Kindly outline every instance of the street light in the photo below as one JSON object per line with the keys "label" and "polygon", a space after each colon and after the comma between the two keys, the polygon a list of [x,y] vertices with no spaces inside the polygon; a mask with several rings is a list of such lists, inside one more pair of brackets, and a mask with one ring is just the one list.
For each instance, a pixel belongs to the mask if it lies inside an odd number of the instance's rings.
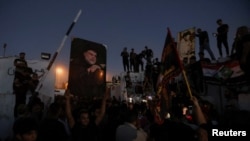
{"label": "street light", "polygon": [[61,84],[60,80],[60,76],[61,77],[63,73],[63,69],[61,67],[57,67],[56,70],[56,88],[61,88],[60,82]]}
{"label": "street light", "polygon": [[56,73],[60,75],[62,74],[63,70],[61,67],[57,67],[56,69]]}

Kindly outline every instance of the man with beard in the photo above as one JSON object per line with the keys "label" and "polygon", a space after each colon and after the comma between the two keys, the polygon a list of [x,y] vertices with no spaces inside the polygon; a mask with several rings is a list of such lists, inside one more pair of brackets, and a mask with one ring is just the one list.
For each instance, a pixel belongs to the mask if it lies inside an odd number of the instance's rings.
{"label": "man with beard", "polygon": [[99,54],[98,50],[96,46],[85,46],[83,50],[82,54],[75,58],[71,59],[70,65],[69,78],[69,83],[68,87],[72,93],[80,98],[91,98],[95,96],[99,96],[104,93],[103,92],[103,88],[105,87],[105,64],[98,63],[98,62],[97,58]]}

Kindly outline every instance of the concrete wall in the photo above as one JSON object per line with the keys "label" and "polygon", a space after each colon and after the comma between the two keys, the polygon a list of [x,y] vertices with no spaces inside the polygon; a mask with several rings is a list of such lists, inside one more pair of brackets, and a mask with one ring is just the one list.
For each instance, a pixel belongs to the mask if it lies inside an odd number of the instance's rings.
{"label": "concrete wall", "polygon": [[[13,112],[15,101],[15,95],[13,95],[12,85],[14,77],[14,73],[15,69],[13,62],[16,57],[3,57],[5,58],[0,58],[0,107],[0,139],[5,140],[8,136],[12,135],[12,126],[14,119],[14,110]],[[45,104],[46,106],[54,100],[54,93],[55,75],[54,66],[52,66],[51,70],[45,78],[43,82],[43,85],[39,92],[39,96]],[[42,74],[42,72],[46,71],[46,68],[49,62],[44,60],[27,60],[28,64],[28,66],[38,73],[38,75]],[[29,98],[30,94],[27,94],[27,99]]]}

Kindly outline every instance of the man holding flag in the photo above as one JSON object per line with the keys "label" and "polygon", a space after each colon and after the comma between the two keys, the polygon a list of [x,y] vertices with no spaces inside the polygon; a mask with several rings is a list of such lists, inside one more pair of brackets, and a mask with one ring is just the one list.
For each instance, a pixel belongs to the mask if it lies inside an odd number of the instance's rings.
{"label": "man holding flag", "polygon": [[158,118],[158,122],[161,123],[161,122],[170,110],[171,97],[169,93],[174,90],[171,90],[170,87],[170,83],[172,83],[173,78],[177,77],[181,72],[185,81],[189,96],[192,97],[192,94],[190,89],[189,84],[187,80],[186,74],[181,61],[178,54],[176,47],[178,45],[174,41],[171,34],[169,27],[168,29],[167,35],[166,37],[161,60],[162,67],[160,75],[158,77],[157,88],[158,88],[157,92],[157,96],[160,98],[160,102],[159,104],[161,108],[160,112],[157,114],[161,115],[161,119]]}

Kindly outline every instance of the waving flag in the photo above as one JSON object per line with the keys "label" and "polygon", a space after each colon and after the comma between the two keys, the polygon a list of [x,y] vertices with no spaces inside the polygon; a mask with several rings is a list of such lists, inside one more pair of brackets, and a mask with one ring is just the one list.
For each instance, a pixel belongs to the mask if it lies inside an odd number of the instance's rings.
{"label": "waving flag", "polygon": [[166,35],[166,37],[164,46],[161,59],[162,67],[162,69],[161,74],[163,78],[162,77],[163,84],[165,84],[172,78],[180,74],[181,67],[176,50],[176,44],[173,39],[170,31],[168,27],[167,37]]}
{"label": "waving flag", "polygon": [[161,87],[164,86],[168,85],[171,79],[177,76],[181,73],[182,73],[184,80],[186,83],[187,89],[189,93],[190,97],[192,95],[191,92],[189,84],[187,80],[186,74],[184,68],[183,70],[183,65],[177,51],[177,44],[173,39],[169,28],[168,27],[167,35],[165,41],[164,47],[163,49],[161,61],[162,65],[162,69],[161,73],[158,78],[158,93],[162,92],[161,91]]}
{"label": "waving flag", "polygon": [[168,91],[171,91],[170,85],[172,82],[173,78],[177,77],[181,72],[187,85],[187,89],[189,93],[190,96],[192,96],[191,91],[189,85],[188,81],[187,83],[187,78],[184,71],[183,66],[181,62],[176,48],[177,44],[175,43],[173,39],[169,27],[167,30],[167,35],[165,40],[164,47],[162,52],[161,63],[161,72],[159,76],[158,75],[157,90],[157,95],[162,95],[163,97],[159,103],[158,104],[161,110],[160,111],[155,118],[155,119],[158,124],[162,124],[165,117],[165,116],[169,110],[170,106],[169,104]]}

